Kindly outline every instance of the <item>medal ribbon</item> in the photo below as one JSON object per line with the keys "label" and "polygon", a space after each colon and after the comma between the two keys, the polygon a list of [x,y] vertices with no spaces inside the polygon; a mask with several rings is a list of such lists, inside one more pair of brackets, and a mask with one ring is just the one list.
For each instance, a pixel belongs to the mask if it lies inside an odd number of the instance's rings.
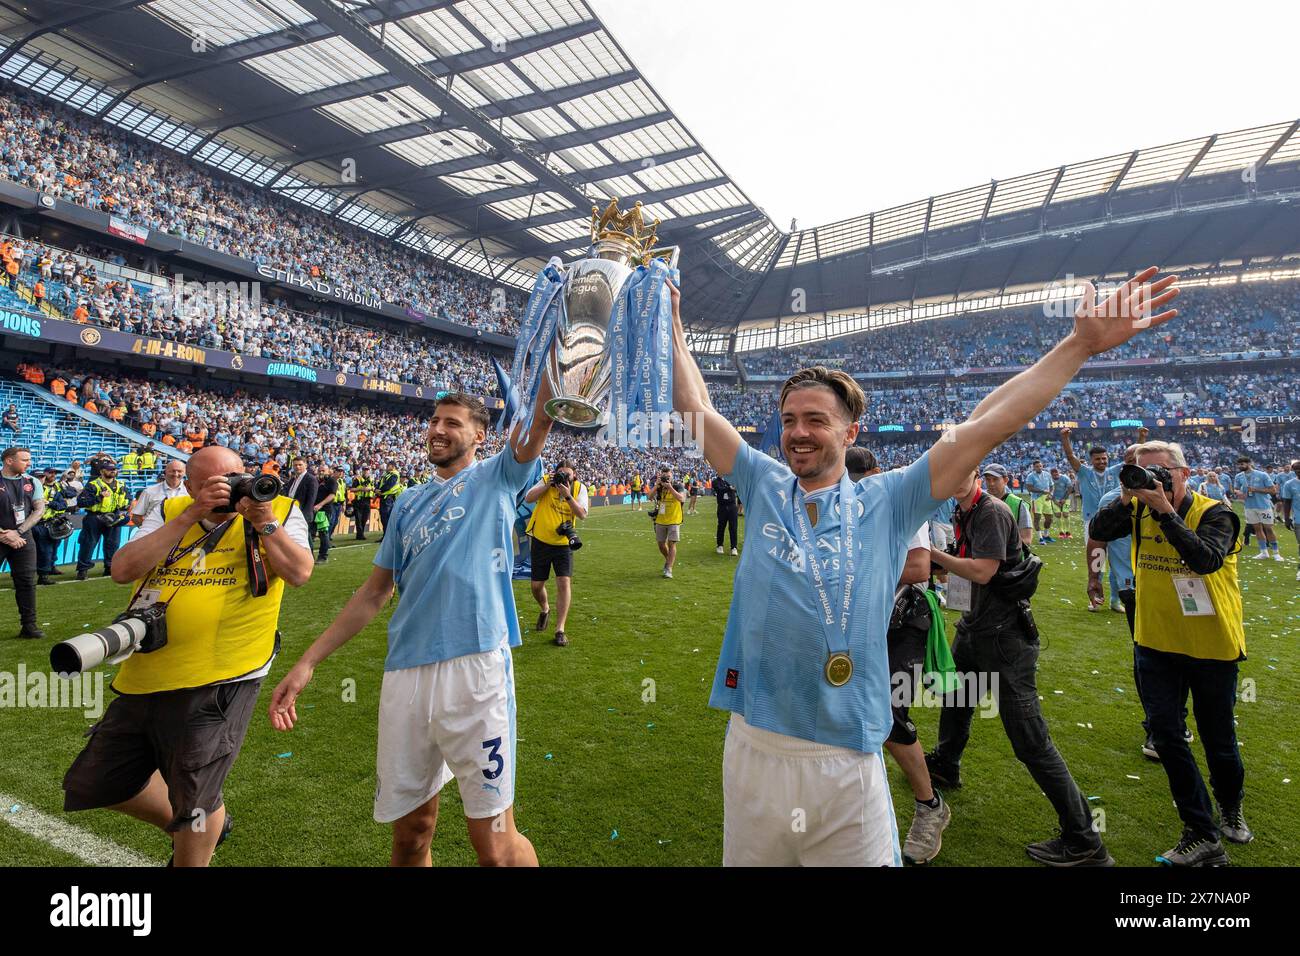
{"label": "medal ribbon", "polygon": [[833,654],[848,653],[848,631],[852,614],[852,596],[855,568],[855,553],[856,497],[853,493],[853,484],[845,470],[839,482],[841,530],[844,552],[842,597],[839,627],[835,627],[834,610],[820,568],[807,516],[799,499],[799,489],[797,478],[791,496],[795,523],[799,533],[813,587],[820,601],[821,609],[819,615],[829,651]]}

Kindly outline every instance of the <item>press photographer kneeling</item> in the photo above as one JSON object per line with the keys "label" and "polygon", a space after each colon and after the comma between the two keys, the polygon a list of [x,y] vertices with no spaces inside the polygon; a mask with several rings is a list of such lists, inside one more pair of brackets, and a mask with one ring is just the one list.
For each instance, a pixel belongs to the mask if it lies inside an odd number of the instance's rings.
{"label": "press photographer kneeling", "polygon": [[[1229,859],[1220,838],[1243,844],[1254,838],[1242,815],[1244,772],[1235,733],[1234,717],[1238,664],[1245,656],[1242,602],[1237,573],[1239,519],[1229,506],[1187,489],[1189,469],[1179,444],[1154,441],[1136,448],[1136,463],[1120,470],[1121,495],[1094,516],[1088,532],[1093,539],[1104,542],[1132,535],[1137,689],[1148,716],[1150,731],[1184,827],[1182,839],[1158,859],[1175,866],[1225,866]],[[1206,786],[1182,730],[1183,708],[1189,691],[1221,818],[1216,825]]]}
{"label": "press photographer kneeling", "polygon": [[574,529],[574,519],[586,519],[590,500],[585,489],[576,479],[576,469],[572,462],[564,461],[553,474],[527,490],[524,501],[537,504],[527,527],[527,534],[531,536],[531,591],[541,610],[536,629],[541,632],[548,624],[550,613],[546,585],[553,565],[556,577],[556,624],[554,644],[567,647],[568,641],[565,629],[571,601],[572,553],[583,546]]}
{"label": "press photographer kneeling", "polygon": [[124,658],[111,686],[117,694],[64,778],[65,811],[112,808],[172,833],[175,866],[205,866],[230,828],[221,789],[242,745],[259,688],[279,647],[278,617],[285,584],[304,585],[314,569],[305,520],[293,499],[281,495],[279,479],[269,475],[246,476],[239,456],[228,448],[210,445],[193,454],[187,465],[186,495],[166,499],[146,516],[137,535],[116,553],[111,574],[116,583],[139,582],[126,613],[113,626],[57,645],[50,655],[54,670],[67,673],[95,666],[106,657]]}

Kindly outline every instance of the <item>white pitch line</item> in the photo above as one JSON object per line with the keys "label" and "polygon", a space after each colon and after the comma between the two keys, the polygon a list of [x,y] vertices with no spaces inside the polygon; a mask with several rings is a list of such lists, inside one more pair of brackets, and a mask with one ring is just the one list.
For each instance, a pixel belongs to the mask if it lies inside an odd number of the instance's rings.
{"label": "white pitch line", "polygon": [[[92,866],[126,867],[157,867],[160,863],[26,805],[9,794],[0,793],[0,820],[57,849],[77,857]],[[21,807],[15,812],[9,812],[14,805]]]}

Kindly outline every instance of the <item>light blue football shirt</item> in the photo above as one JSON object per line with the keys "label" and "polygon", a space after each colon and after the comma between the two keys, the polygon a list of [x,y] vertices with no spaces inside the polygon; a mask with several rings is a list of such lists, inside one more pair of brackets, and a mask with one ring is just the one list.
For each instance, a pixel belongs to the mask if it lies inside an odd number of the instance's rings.
{"label": "light blue football shirt", "polygon": [[941,502],[932,514],[929,520],[940,524],[951,525],[953,520],[953,514],[956,504],[954,499],[948,498]]}
{"label": "light blue football shirt", "polygon": [[1057,501],[1063,501],[1068,497],[1072,482],[1066,475],[1060,475],[1052,482],[1052,496]]}
{"label": "light blue football shirt", "polygon": [[1300,519],[1300,513],[1297,513],[1297,509],[1300,508],[1300,478],[1292,477],[1286,480],[1281,486],[1279,492],[1279,499],[1291,501],[1292,520]]}
{"label": "light blue football shirt", "polygon": [[527,487],[535,464],[516,462],[508,445],[501,453],[474,463],[446,481],[435,476],[430,482],[410,488],[399,496],[373,564],[393,570],[400,601],[389,622],[386,671],[399,670],[496,649],[507,639],[512,647],[521,643],[511,581],[513,550],[511,535],[519,492]]}
{"label": "light blue football shirt", "polygon": [[[853,614],[847,639],[854,670],[851,680],[842,688],[830,685],[823,674],[828,652],[817,593],[800,558],[801,548],[790,502],[796,480],[787,465],[742,443],[730,479],[745,503],[749,540],[736,573],[733,594],[710,701],[712,707],[742,714],[748,724],[776,733],[864,752],[879,752],[892,725],[886,631],[909,540],[940,503],[931,497],[928,452],[908,467],[862,479],[854,485],[857,527]],[[813,543],[829,598],[838,610],[842,575],[839,494],[838,485],[807,497],[818,505]]]}
{"label": "light blue football shirt", "polygon": [[1099,501],[1108,491],[1119,488],[1118,473],[1123,463],[1116,463],[1099,473],[1090,464],[1086,464],[1077,474],[1082,502],[1082,511],[1085,521],[1090,520],[1099,508]]}
{"label": "light blue football shirt", "polygon": [[1050,475],[1047,471],[1035,472],[1031,470],[1025,477],[1024,482],[1026,489],[1035,494],[1040,494],[1047,493],[1050,489],[1052,484]]}
{"label": "light blue football shirt", "polygon": [[1212,484],[1203,478],[1200,483],[1193,489],[1198,493],[1202,495],[1224,503],[1229,503],[1229,498],[1227,488],[1222,482]]}
{"label": "light blue football shirt", "polygon": [[[1249,487],[1269,487],[1275,485],[1275,478],[1260,470],[1256,469],[1246,473],[1238,473],[1233,481],[1238,492],[1246,492]],[[1272,509],[1272,503],[1270,495],[1264,492],[1254,492],[1247,494],[1243,507],[1254,509]]]}
{"label": "light blue football shirt", "polygon": [[[1106,543],[1108,560],[1119,590],[1130,590],[1135,588],[1134,574],[1132,566],[1131,535]],[[1101,497],[1098,504],[1098,511],[1120,497],[1122,490],[1117,488],[1107,492]]]}

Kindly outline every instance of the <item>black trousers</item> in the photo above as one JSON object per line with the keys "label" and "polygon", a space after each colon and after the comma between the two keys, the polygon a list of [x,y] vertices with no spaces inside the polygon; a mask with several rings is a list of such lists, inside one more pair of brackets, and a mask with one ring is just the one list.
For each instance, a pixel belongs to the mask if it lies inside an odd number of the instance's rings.
{"label": "black trousers", "polygon": [[36,626],[37,621],[36,606],[37,551],[31,529],[23,535],[25,546],[18,548],[0,543],[0,562],[8,561],[10,574],[13,581],[21,625]]}
{"label": "black trousers", "polygon": [[121,535],[121,525],[107,526],[96,513],[88,513],[83,517],[77,565],[77,571],[88,570],[94,566],[93,553],[98,542],[102,539],[104,547],[103,560],[105,571],[110,570],[112,558],[119,546]]}
{"label": "black trousers", "polygon": [[1234,807],[1243,801],[1245,773],[1235,733],[1234,715],[1238,668],[1237,661],[1206,660],[1137,646],[1136,653],[1141,680],[1140,693],[1150,721],[1150,731],[1168,780],[1171,793],[1183,823],[1200,835],[1213,839],[1219,836],[1205,782],[1182,732],[1189,692],[1210,776],[1210,788],[1221,806]]}
{"label": "black trousers", "polygon": [[[332,529],[327,519],[326,525],[322,528],[316,526],[314,521],[311,526],[314,534],[320,539],[318,557],[321,561],[326,559],[332,544]],[[328,520],[329,514],[328,507],[324,510]]]}
{"label": "black trousers", "polygon": [[379,511],[379,515],[381,524],[381,529],[386,533],[387,524],[394,505],[398,496],[387,496],[381,498]]}
{"label": "black trousers", "polygon": [[724,531],[729,530],[731,549],[737,549],[738,520],[737,511],[728,512],[720,510],[717,513],[717,522],[716,543],[720,548],[723,544]]}
{"label": "black trousers", "polygon": [[[976,685],[966,674],[987,675],[1001,721],[1017,759],[1023,764],[1056,811],[1063,839],[1074,848],[1097,848],[1102,842],[1094,830],[1089,806],[1053,742],[1039,704],[1036,683],[1036,667],[1040,645],[1027,641],[1021,626],[1013,625],[976,637],[959,626],[952,650],[956,670],[962,674],[968,688]],[[957,768],[969,738],[974,711],[973,693],[966,693],[964,701],[946,697],[941,715],[935,758],[940,765]]]}
{"label": "black trousers", "polygon": [[368,528],[371,510],[369,506],[369,499],[363,500],[359,498],[354,500],[354,522],[356,530],[356,540],[363,540]]}
{"label": "black trousers", "polygon": [[37,552],[36,567],[38,575],[48,575],[54,572],[59,543],[49,535],[48,522],[38,522],[32,529],[32,534]]}

